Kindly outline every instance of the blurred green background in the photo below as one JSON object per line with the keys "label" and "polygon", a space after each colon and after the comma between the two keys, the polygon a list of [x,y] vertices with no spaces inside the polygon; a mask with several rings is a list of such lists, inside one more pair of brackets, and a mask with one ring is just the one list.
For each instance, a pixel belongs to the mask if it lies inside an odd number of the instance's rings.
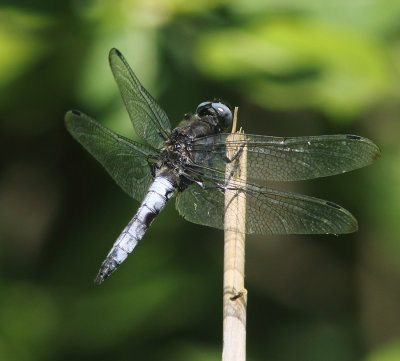
{"label": "blurred green background", "polygon": [[123,135],[135,136],[107,62],[108,51],[113,47],[120,49],[140,79],[167,112],[173,125],[204,100],[220,97],[239,107],[239,121],[247,133],[286,136],[350,133],[371,137],[382,149],[383,157],[371,167],[339,176],[293,184],[296,191],[334,201],[349,209],[358,218],[360,231],[354,235],[324,236],[247,237],[246,280],[248,292],[248,360],[301,361],[395,361],[400,359],[400,145],[400,1],[387,0],[349,1],[275,0],[203,0],[190,2],[181,0],[51,1],[8,0],[0,2],[0,361],[67,360],[182,360],[205,361],[220,359],[222,332],[222,288],[223,232],[191,224],[179,217],[172,201],[154,223],[137,250],[114,275],[99,288],[92,281],[109,248],[139,206],[119,189],[96,161],[66,132],[63,119],[66,110],[78,108]]}

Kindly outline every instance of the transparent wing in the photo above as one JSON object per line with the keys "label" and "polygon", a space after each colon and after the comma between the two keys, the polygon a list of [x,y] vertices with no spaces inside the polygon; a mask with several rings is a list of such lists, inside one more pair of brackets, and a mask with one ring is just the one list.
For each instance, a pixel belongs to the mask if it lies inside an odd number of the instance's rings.
{"label": "transparent wing", "polygon": [[157,149],[161,147],[171,132],[171,126],[166,114],[156,101],[142,85],[122,55],[117,49],[113,48],[109,54],[109,61],[112,72],[117,83],[122,97],[135,130],[138,135],[149,144]]}
{"label": "transparent wing", "polygon": [[[298,194],[276,190],[266,187],[261,187],[254,184],[247,184],[246,187],[237,186],[238,192],[238,197],[246,197],[245,233],[252,234],[340,234],[353,232],[357,230],[357,222],[350,212],[331,202]],[[196,184],[192,184],[184,192],[177,194],[176,207],[180,214],[187,220],[194,223],[224,229],[224,218],[225,212],[224,191],[222,187],[215,186],[210,183],[205,189]]]}
{"label": "transparent wing", "polygon": [[65,120],[67,129],[76,140],[93,156],[104,166],[107,171],[121,188],[136,200],[141,201],[144,197],[152,180],[150,169],[146,156],[156,152],[148,146],[133,141],[117,134],[79,111],[73,110],[66,113]]}
{"label": "transparent wing", "polygon": [[211,167],[224,173],[226,165],[229,160],[226,156],[227,148],[240,149],[241,146],[246,145],[247,153],[247,177],[252,180],[271,181],[288,181],[303,180],[339,174],[365,166],[371,163],[380,156],[380,149],[370,140],[359,136],[351,135],[330,135],[288,138],[256,135],[245,135],[247,141],[230,141],[225,138],[231,134],[219,134],[193,140],[191,153],[194,163],[199,166]]}

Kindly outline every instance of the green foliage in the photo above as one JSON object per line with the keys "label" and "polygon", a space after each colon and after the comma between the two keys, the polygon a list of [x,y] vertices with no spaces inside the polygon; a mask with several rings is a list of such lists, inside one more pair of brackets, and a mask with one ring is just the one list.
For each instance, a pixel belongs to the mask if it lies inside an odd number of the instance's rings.
{"label": "green foliage", "polygon": [[399,359],[400,357],[400,344],[397,340],[396,342],[389,342],[389,343],[382,346],[368,356],[365,361],[395,361]]}
{"label": "green foliage", "polygon": [[309,18],[275,17],[265,16],[238,28],[226,29],[202,35],[199,43],[198,64],[204,73],[214,78],[229,81],[232,85],[241,84],[234,88],[243,96],[265,108],[294,109],[311,108],[324,113],[330,117],[338,119],[357,117],[395,90],[388,57],[384,55],[384,44],[358,30]]}
{"label": "green foliage", "polygon": [[220,360],[222,320],[222,232],[186,223],[176,212],[172,203],[161,213],[138,248],[117,273],[98,288],[91,282],[111,245],[139,205],[126,196],[91,157],[67,134],[63,119],[66,110],[78,108],[114,130],[137,141],[106,60],[111,47],[120,48],[142,82],[166,110],[174,126],[202,101],[218,96],[240,107],[239,122],[247,132],[282,136],[353,133],[369,137],[382,147],[382,158],[375,166],[352,173],[293,186],[296,190],[335,201],[349,209],[358,219],[360,231],[352,236],[277,237],[273,239],[249,238],[247,245],[248,331],[248,360],[342,360],[389,361],[399,359],[398,342],[400,336],[399,237],[400,189],[399,114],[400,52],[399,29],[400,1],[387,0],[322,2],[309,0],[205,0],[195,1],[171,0],[63,1],[42,0],[34,2],[18,1],[0,5],[0,150],[2,165],[0,176],[0,359],[5,361],[66,360]]}

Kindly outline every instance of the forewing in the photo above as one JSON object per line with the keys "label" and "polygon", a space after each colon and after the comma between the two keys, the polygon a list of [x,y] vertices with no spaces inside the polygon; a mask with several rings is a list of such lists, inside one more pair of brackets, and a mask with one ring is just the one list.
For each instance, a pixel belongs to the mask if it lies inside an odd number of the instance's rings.
{"label": "forewing", "polygon": [[226,138],[231,134],[218,134],[193,141],[191,153],[194,161],[197,165],[215,169],[224,172],[228,161],[226,156],[227,148],[237,150],[246,145],[247,155],[247,177],[252,180],[271,181],[296,181],[334,175],[360,168],[370,164],[380,156],[380,149],[370,140],[359,136],[351,135],[331,135],[288,138],[245,134],[246,141],[230,141]]}
{"label": "forewing", "polygon": [[117,49],[113,48],[109,54],[109,61],[112,72],[117,83],[122,97],[135,130],[138,135],[149,144],[157,149],[161,147],[171,132],[171,126],[167,116],[164,111],[146,89],[142,85],[122,55]]}
{"label": "forewing", "polygon": [[[357,230],[357,221],[347,210],[331,202],[298,194],[258,186],[254,184],[249,184],[244,188],[238,185],[237,197],[246,197],[245,233],[250,234],[276,235],[281,234],[340,234],[353,232]],[[180,214],[188,221],[217,228],[224,229],[224,219],[225,211],[224,192],[223,188],[210,185],[210,187],[202,188],[197,184],[192,184],[184,191],[178,194],[176,206]]]}
{"label": "forewing", "polygon": [[73,110],[66,113],[65,120],[67,129],[76,140],[93,156],[101,163],[120,187],[132,197],[138,201],[142,201],[152,180],[150,169],[146,156],[156,152],[148,146],[133,141],[117,134],[79,111]]}

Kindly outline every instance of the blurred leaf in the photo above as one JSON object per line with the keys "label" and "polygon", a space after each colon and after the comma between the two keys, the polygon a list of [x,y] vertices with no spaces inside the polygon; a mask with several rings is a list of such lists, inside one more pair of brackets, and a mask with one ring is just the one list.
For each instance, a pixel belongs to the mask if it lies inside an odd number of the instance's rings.
{"label": "blurred leaf", "polygon": [[[106,348],[118,342],[118,338],[123,338],[130,334],[138,334],[147,330],[146,323],[157,323],[157,314],[161,313],[168,301],[174,300],[174,294],[179,294],[179,290],[183,287],[181,275],[168,272],[155,278],[144,277],[142,283],[132,283],[132,287],[125,287],[116,289],[111,286],[100,288],[96,287],[86,296],[72,302],[72,306],[69,318],[75,321],[68,324],[66,330],[68,339],[72,340],[81,347],[88,349],[97,349],[100,343],[102,348]],[[73,316],[77,314],[85,314],[85,319],[78,319]],[[158,325],[158,332],[162,332],[162,325]]]}
{"label": "blurred leaf", "polygon": [[271,339],[265,339],[265,346],[262,359],[269,359],[277,361],[290,361],[294,360],[299,361],[321,360],[328,361],[352,361],[357,359],[357,344],[354,339],[354,334],[348,324],[338,319],[334,321],[322,320],[307,318],[307,320],[297,320],[293,323],[285,323],[280,325],[271,335]]}
{"label": "blurred leaf", "polygon": [[376,349],[369,354],[365,359],[365,361],[396,361],[400,360],[400,340],[396,340],[387,344]]}
{"label": "blurred leaf", "polygon": [[58,325],[59,317],[58,310],[52,298],[48,293],[48,291],[28,283],[16,283],[11,285],[2,284],[2,297],[0,303],[0,332],[2,341],[6,343],[5,353],[11,355],[9,361],[40,360],[47,354],[49,346],[48,343],[51,340]]}
{"label": "blurred leaf", "polygon": [[178,361],[176,360],[183,361],[187,360],[194,361],[215,361],[221,358],[221,349],[207,345],[201,344],[191,344],[183,343],[176,345],[172,345],[171,349],[168,353],[168,355],[164,360]]}
{"label": "blurred leaf", "polygon": [[[371,238],[375,240],[376,246],[381,247],[397,260],[400,255],[400,244],[399,240],[400,228],[399,218],[400,210],[400,193],[398,189],[400,182],[400,170],[399,166],[400,158],[400,150],[396,139],[396,144],[391,146],[388,143],[384,150],[384,156],[376,165],[373,171],[371,170],[368,187],[371,191],[370,201],[373,205],[373,213],[371,217],[378,231]],[[384,177],[380,176],[384,173]]]}
{"label": "blurred leaf", "polygon": [[267,108],[288,109],[312,107],[336,118],[358,116],[372,105],[371,102],[381,99],[391,91],[394,92],[393,83],[388,70],[388,60],[384,54],[382,44],[354,30],[308,19],[294,19],[285,17],[272,20],[268,18],[252,23],[241,29],[224,29],[215,33],[206,34],[202,37],[197,50],[197,64],[206,75],[231,83],[236,91],[247,97],[252,101]]}
{"label": "blurred leaf", "polygon": [[45,53],[46,47],[37,35],[38,30],[43,29],[51,23],[50,19],[45,17],[30,13],[26,13],[15,9],[0,9],[0,53],[2,54],[0,58],[0,88],[7,86],[12,81],[19,76],[41,56]]}
{"label": "blurred leaf", "polygon": [[396,29],[400,12],[400,2],[393,0],[380,0],[358,1],[337,0],[329,2],[324,2],[317,0],[271,0],[267,1],[259,0],[237,0],[232,3],[233,11],[240,16],[253,16],[261,14],[278,15],[278,14],[287,13],[303,17],[319,19],[323,21],[334,23],[340,26],[356,28],[368,32],[372,35],[379,33],[392,31]]}

